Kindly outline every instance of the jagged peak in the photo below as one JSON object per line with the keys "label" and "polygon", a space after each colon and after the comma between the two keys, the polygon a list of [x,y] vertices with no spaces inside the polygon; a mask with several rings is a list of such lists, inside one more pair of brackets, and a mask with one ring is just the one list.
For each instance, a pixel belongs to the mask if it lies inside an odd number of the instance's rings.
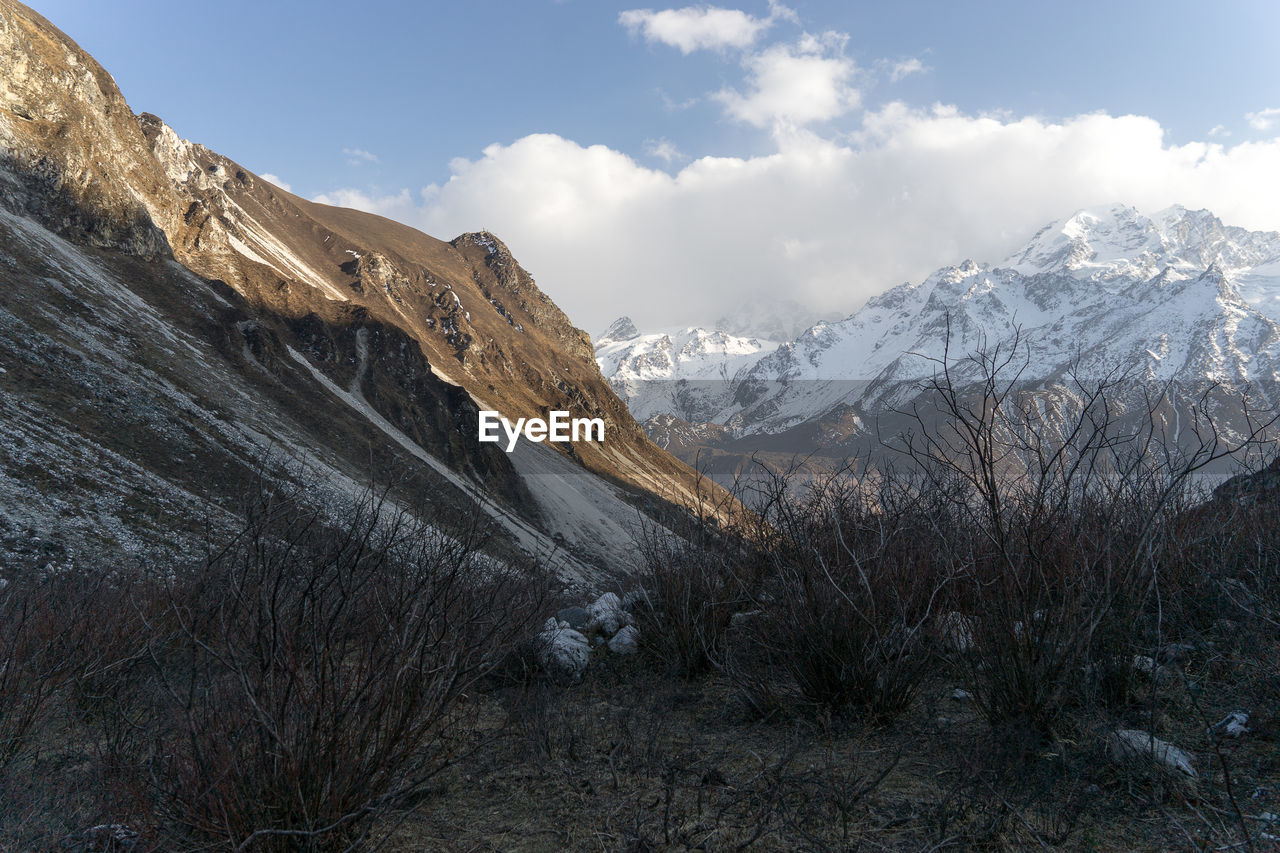
{"label": "jagged peak", "polygon": [[9,188],[0,203],[23,216],[30,216],[73,242],[124,251],[139,257],[171,258],[172,252],[168,237],[173,231],[175,202],[163,173],[151,159],[132,112],[109,74],[74,42],[44,18],[17,2],[0,1],[5,23],[0,30],[0,63],[6,67],[0,85],[0,139],[5,156],[0,171]]}
{"label": "jagged peak", "polygon": [[641,334],[629,316],[622,316],[613,322],[600,336],[597,342],[602,343],[609,341],[624,341],[636,339]]}
{"label": "jagged peak", "polygon": [[1128,274],[1139,267],[1148,268],[1153,276],[1163,266],[1190,266],[1201,269],[1216,261],[1226,267],[1255,264],[1264,255],[1280,253],[1280,234],[1226,226],[1209,210],[1173,205],[1147,216],[1131,205],[1119,204],[1084,208],[1039,230],[1028,243],[996,265],[1026,274],[1046,272],[1109,276],[1121,272]]}
{"label": "jagged peak", "polygon": [[458,248],[468,245],[479,247],[489,255],[510,257],[511,253],[503,241],[491,232],[484,230],[462,234],[452,240],[451,244]]}

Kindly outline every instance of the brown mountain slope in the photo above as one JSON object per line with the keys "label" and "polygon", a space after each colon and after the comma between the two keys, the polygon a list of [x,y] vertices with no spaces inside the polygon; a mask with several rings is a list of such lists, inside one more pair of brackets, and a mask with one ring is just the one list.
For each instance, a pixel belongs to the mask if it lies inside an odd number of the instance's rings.
{"label": "brown mountain slope", "polygon": [[[618,556],[624,516],[643,508],[696,502],[700,486],[691,470],[651,444],[600,375],[587,336],[570,323],[494,235],[477,232],[446,243],[378,216],[306,202],[258,178],[228,159],[183,140],[153,115],[134,116],[107,72],[50,23],[14,0],[0,0],[0,247],[6,267],[3,307],[14,322],[0,358],[33,366],[0,374],[0,388],[37,423],[42,411],[56,422],[68,407],[78,416],[60,421],[70,439],[154,468],[155,429],[123,444],[103,420],[110,405],[84,402],[85,385],[69,380],[60,398],[43,399],[37,389],[52,360],[36,361],[29,341],[129,385],[129,368],[148,373],[147,406],[165,406],[161,385],[182,390],[205,419],[221,415],[260,444],[272,442],[274,428],[348,477],[359,468],[361,443],[471,500],[501,515],[511,538],[526,549],[554,537],[598,565]],[[604,444],[524,445],[510,456],[476,441],[476,407],[496,409],[512,420],[560,409],[607,422]],[[217,491],[220,475],[184,469],[163,474],[182,487]],[[209,438],[210,447],[245,464],[225,440]]]}

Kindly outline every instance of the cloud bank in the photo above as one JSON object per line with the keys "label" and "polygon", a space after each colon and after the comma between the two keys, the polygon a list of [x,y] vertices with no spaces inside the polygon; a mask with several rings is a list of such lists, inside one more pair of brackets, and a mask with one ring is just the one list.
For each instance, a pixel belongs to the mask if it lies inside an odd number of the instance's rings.
{"label": "cloud bank", "polygon": [[1158,122],[1141,116],[1084,115],[1060,122],[965,115],[947,106],[923,110],[896,103],[865,115],[859,132],[839,142],[794,127],[774,131],[775,152],[752,158],[701,157],[673,175],[641,164],[621,152],[544,133],[486,148],[480,158],[454,160],[449,181],[422,191],[375,198],[350,189],[324,195],[320,201],[378,212],[444,237],[484,227],[500,235],[573,321],[595,334],[619,314],[629,314],[643,327],[710,321],[744,300],[790,298],[826,311],[851,312],[869,296],[965,258],[999,261],[1044,224],[1086,206],[1121,201],[1151,211],[1177,203],[1211,209],[1229,223],[1261,230],[1280,229],[1280,196],[1256,192],[1256,187],[1280,185],[1280,141],[1167,145]]}

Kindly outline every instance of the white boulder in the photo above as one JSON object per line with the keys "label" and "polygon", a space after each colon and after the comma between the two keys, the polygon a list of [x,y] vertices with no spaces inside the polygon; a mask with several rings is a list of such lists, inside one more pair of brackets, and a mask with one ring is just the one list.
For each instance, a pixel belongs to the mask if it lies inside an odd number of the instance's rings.
{"label": "white boulder", "polygon": [[587,626],[587,633],[597,632],[607,638],[611,638],[623,627],[631,622],[630,617],[623,608],[619,598],[614,592],[606,592],[586,608],[589,618]]}
{"label": "white boulder", "polygon": [[580,681],[588,666],[590,655],[590,644],[586,636],[575,630],[562,626],[553,617],[547,621],[538,637],[538,661],[558,681],[573,683]]}
{"label": "white boulder", "polygon": [[634,626],[628,625],[623,627],[608,641],[608,649],[612,654],[627,655],[635,654],[638,650],[639,632]]}
{"label": "white boulder", "polygon": [[1118,730],[1109,735],[1107,743],[1109,757],[1118,764],[1148,766],[1158,769],[1167,776],[1193,788],[1199,779],[1190,755],[1181,749],[1142,730]]}
{"label": "white boulder", "polygon": [[1248,712],[1241,710],[1236,710],[1227,715],[1223,720],[1208,729],[1209,734],[1214,737],[1225,737],[1238,738],[1250,732],[1247,726],[1249,718]]}

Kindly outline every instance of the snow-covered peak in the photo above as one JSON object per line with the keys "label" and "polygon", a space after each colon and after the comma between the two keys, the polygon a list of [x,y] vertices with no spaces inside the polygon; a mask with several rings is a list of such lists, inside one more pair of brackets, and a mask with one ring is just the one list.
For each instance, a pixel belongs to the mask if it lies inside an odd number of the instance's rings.
{"label": "snow-covered peak", "polygon": [[627,316],[622,316],[613,322],[597,339],[597,346],[612,342],[618,342],[631,340],[639,336],[639,332],[631,318]]}
{"label": "snow-covered peak", "polygon": [[[655,379],[706,378],[710,375],[720,376],[724,373],[720,368],[729,360],[744,357],[753,357],[777,347],[777,342],[733,335],[720,330],[690,327],[677,330],[640,334],[632,325],[630,330],[614,331],[623,318],[610,328],[595,346],[596,358],[606,376],[613,378],[651,380]],[[708,364],[715,368],[707,374]]]}
{"label": "snow-covered peak", "polygon": [[1155,263],[1166,249],[1162,236],[1152,220],[1142,215],[1134,208],[1116,204],[1109,207],[1084,209],[1041,229],[1027,245],[1007,258],[1000,266],[1013,269],[1025,275],[1048,272],[1077,271],[1090,278],[1096,273],[1118,273],[1132,269],[1135,265],[1148,266]]}
{"label": "snow-covered peak", "polygon": [[[697,327],[632,335],[624,339],[614,338],[611,333],[620,322],[615,323],[595,347],[596,360],[602,372],[639,420],[656,413],[675,413],[693,420],[701,420],[726,403],[732,391],[731,382],[737,372],[748,367],[779,346],[776,341],[733,335],[720,330]],[[691,391],[689,383],[695,383],[700,387]]]}
{"label": "snow-covered peak", "polygon": [[1253,232],[1225,225],[1208,210],[1189,210],[1177,204],[1148,216],[1129,206],[1119,204],[1081,210],[1040,230],[1029,243],[997,265],[1028,276],[1044,273],[1066,273],[1077,279],[1106,281],[1117,278],[1149,278],[1167,267],[1187,272],[1204,270],[1215,263],[1227,273],[1245,271],[1269,262],[1280,262],[1280,232]]}

